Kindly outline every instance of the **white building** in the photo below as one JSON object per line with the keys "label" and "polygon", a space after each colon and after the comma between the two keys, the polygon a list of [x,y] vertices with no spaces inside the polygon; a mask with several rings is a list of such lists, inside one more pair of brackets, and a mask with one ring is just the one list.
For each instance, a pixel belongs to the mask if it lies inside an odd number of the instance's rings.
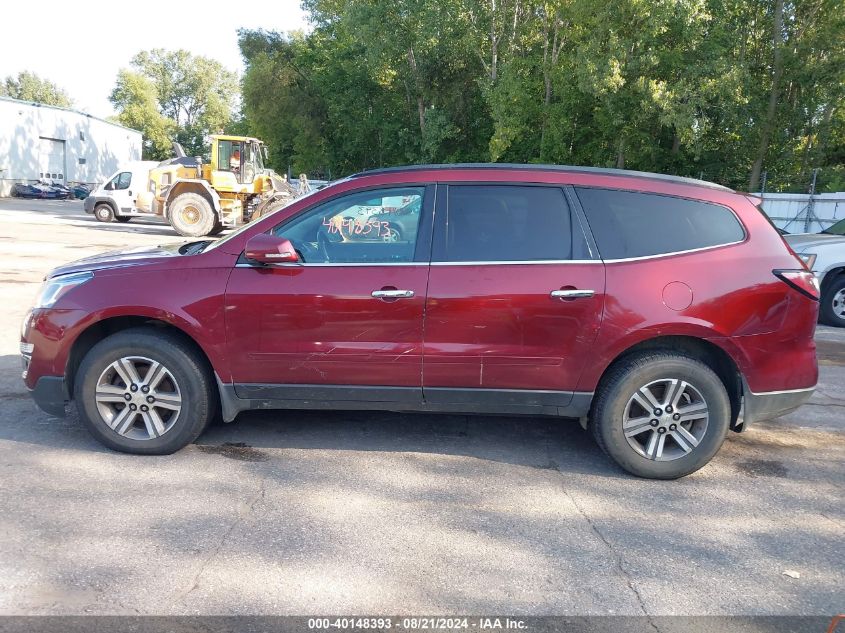
{"label": "white building", "polygon": [[124,163],[141,160],[142,136],[140,132],[72,109],[50,106],[0,97],[0,196],[9,196],[14,183],[35,181],[43,177],[66,183],[86,183],[90,185],[103,182]]}

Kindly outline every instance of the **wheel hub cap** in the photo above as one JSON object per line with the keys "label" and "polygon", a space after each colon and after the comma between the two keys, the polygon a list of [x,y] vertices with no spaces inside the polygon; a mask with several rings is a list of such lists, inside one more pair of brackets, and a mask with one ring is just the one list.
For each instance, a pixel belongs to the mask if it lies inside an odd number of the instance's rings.
{"label": "wheel hub cap", "polygon": [[643,386],[632,395],[625,407],[622,426],[627,442],[636,452],[650,460],[669,461],[685,456],[694,450],[706,433],[709,417],[709,407],[698,389],[690,383],[676,378],[655,380]]}
{"label": "wheel hub cap", "polygon": [[104,422],[117,433],[130,439],[149,440],[160,436],[172,429],[181,411],[182,401],[181,390],[172,373],[160,362],[144,357],[133,356],[122,358],[110,364],[102,373],[98,379],[95,396],[96,406]]}
{"label": "wheel hub cap", "polygon": [[200,215],[198,210],[192,206],[188,206],[183,209],[180,213],[181,218],[185,223],[190,224],[196,224],[199,220]]}
{"label": "wheel hub cap", "polygon": [[845,287],[834,294],[832,301],[832,307],[834,314],[841,318],[845,318]]}

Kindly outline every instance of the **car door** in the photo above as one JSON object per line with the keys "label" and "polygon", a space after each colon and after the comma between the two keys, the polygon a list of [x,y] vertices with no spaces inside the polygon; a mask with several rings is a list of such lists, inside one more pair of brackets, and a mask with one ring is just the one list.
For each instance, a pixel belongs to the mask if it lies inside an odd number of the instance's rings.
{"label": "car door", "polygon": [[[402,402],[417,406],[421,400],[423,310],[428,270],[434,185],[426,186],[389,187],[346,193],[308,209],[274,229],[273,233],[291,240],[302,262],[262,266],[241,259],[232,272],[226,294],[226,328],[236,392],[240,397],[333,401]],[[414,226],[397,239],[384,220],[360,216],[359,210],[368,206],[383,207],[382,200],[399,196],[419,201],[423,209]]]}
{"label": "car door", "polygon": [[117,205],[119,213],[128,214],[135,210],[135,201],[138,191],[132,187],[133,182],[132,173],[127,170],[116,175],[109,184],[111,184],[113,188],[110,195]]}
{"label": "car door", "polygon": [[562,187],[543,185],[479,184],[447,184],[438,191],[433,251],[426,307],[424,358],[424,400],[434,405],[460,405],[481,411],[510,411],[562,412],[569,405],[601,322],[605,283],[604,265],[590,249],[579,215],[573,210]]}

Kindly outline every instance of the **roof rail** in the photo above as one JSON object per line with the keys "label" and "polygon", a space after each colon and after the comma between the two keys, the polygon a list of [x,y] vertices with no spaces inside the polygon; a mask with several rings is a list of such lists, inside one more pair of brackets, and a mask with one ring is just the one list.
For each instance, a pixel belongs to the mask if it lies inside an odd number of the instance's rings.
{"label": "roof rail", "polygon": [[541,164],[480,163],[457,163],[455,164],[426,164],[379,168],[356,173],[349,177],[353,178],[368,175],[414,171],[458,169],[473,169],[545,171],[576,173],[606,174],[611,176],[632,177],[672,182],[726,191],[734,192],[734,190],[719,184],[697,179],[673,175],[611,168]]}

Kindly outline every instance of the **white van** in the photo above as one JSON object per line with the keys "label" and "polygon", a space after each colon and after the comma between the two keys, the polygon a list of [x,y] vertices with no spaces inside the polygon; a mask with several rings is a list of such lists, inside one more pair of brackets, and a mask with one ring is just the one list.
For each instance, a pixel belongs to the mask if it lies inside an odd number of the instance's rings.
{"label": "white van", "polygon": [[149,171],[160,164],[155,161],[139,161],[129,163],[116,172],[104,183],[91,192],[84,202],[85,213],[93,213],[97,221],[110,222],[115,219],[121,222],[127,222],[133,217],[144,215],[153,215],[153,195],[149,190]]}

